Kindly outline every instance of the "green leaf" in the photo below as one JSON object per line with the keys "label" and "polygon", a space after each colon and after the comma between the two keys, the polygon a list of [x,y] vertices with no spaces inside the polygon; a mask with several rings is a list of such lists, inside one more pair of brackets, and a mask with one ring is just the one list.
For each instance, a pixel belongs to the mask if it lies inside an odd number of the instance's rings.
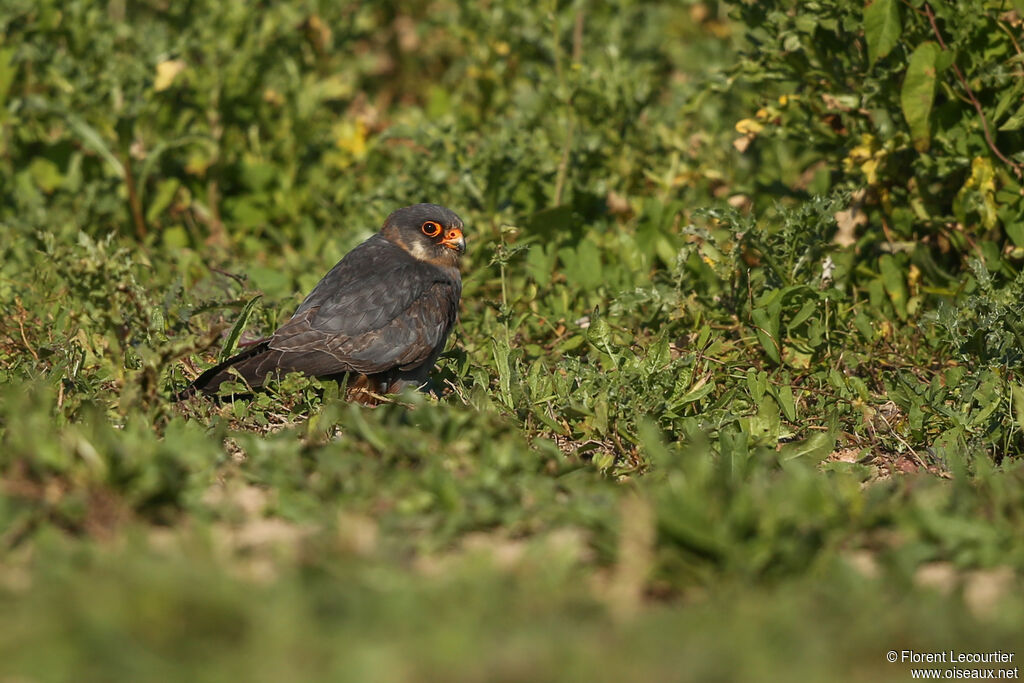
{"label": "green leaf", "polygon": [[347,416],[348,420],[357,434],[379,452],[387,452],[389,449],[389,441],[384,432],[377,423],[373,423],[365,417],[363,412],[355,403],[348,405]]}
{"label": "green leaf", "polygon": [[1015,131],[1020,129],[1024,124],[1024,105],[1023,105],[1000,126],[998,130],[1003,131]]}
{"label": "green leaf", "polygon": [[741,421],[742,424],[754,443],[762,445],[769,445],[777,443],[781,429],[781,423],[779,407],[773,398],[767,397],[759,404],[757,414]]}
{"label": "green leaf", "polygon": [[510,348],[507,339],[501,336],[491,339],[492,354],[498,374],[499,383],[500,397],[505,406],[509,408],[513,408],[513,403],[511,387],[511,367],[509,358],[510,354]]}
{"label": "green leaf", "polygon": [[882,282],[886,292],[897,314],[901,320],[905,320],[907,316],[907,307],[908,293],[904,270],[896,262],[895,258],[890,254],[884,254],[879,260]]}
{"label": "green leaf", "polygon": [[788,421],[792,422],[796,422],[797,418],[795,401],[791,385],[783,385],[774,389],[772,393],[777,397],[779,405]]}
{"label": "green leaf", "polygon": [[780,460],[784,462],[800,458],[813,462],[820,462],[832,452],[835,444],[835,435],[831,430],[827,432],[817,432],[802,441],[784,445],[780,451]]}
{"label": "green leaf", "polygon": [[1012,105],[1021,101],[1021,96],[1024,91],[1024,80],[1018,79],[1011,87],[1007,87],[1001,96],[991,117],[991,122],[997,125]]}
{"label": "green leaf", "polygon": [[52,161],[43,157],[36,157],[29,165],[28,170],[37,187],[47,194],[53,193],[60,185],[63,181],[63,177],[57,165]]}
{"label": "green leaf", "polygon": [[873,325],[871,320],[863,312],[859,310],[853,321],[855,327],[861,334],[866,341],[873,341],[876,335],[877,331]]}
{"label": "green leaf", "polygon": [[917,47],[910,58],[901,92],[901,107],[911,133],[915,148],[922,153],[930,148],[930,136],[929,119],[934,100],[936,81],[936,61],[940,52],[939,45],[928,40]]}
{"label": "green leaf", "polygon": [[1024,386],[1016,385],[1011,387],[1011,392],[1014,415],[1019,428],[1024,428]]}
{"label": "green leaf", "polygon": [[772,290],[759,298],[759,306],[752,311],[751,316],[758,339],[766,355],[777,364],[781,363],[779,335],[781,308],[781,295],[780,290]]}
{"label": "green leaf", "polygon": [[165,248],[172,249],[180,249],[189,245],[189,237],[188,233],[184,227],[179,225],[175,225],[164,229],[161,233],[161,240]]}
{"label": "green leaf", "polygon": [[146,211],[146,221],[151,224],[157,221],[163,212],[170,206],[176,195],[180,187],[180,181],[176,178],[167,178],[159,182],[156,192]]}
{"label": "green leaf", "polygon": [[15,51],[13,47],[0,49],[0,122],[6,117],[7,112],[4,106],[10,87],[16,72],[16,68],[13,63],[13,56]]}
{"label": "green leaf", "polygon": [[708,375],[699,379],[689,390],[686,394],[674,402],[672,406],[677,407],[700,400],[709,394],[715,387],[715,381]]}
{"label": "green leaf", "polygon": [[707,348],[711,334],[711,328],[705,324],[698,333],[696,341],[693,346],[693,347],[702,351]]}
{"label": "green leaf", "polygon": [[759,403],[762,399],[767,389],[767,372],[763,371],[758,371],[754,368],[748,368],[746,375],[747,386],[752,398],[755,403]]}
{"label": "green leaf", "polygon": [[671,453],[666,445],[663,433],[656,423],[649,418],[643,417],[638,422],[637,426],[638,436],[643,449],[652,464],[656,466],[666,466],[671,464]]}
{"label": "green leaf", "polygon": [[642,363],[642,368],[645,375],[650,375],[657,372],[668,365],[671,361],[670,344],[667,334],[661,333],[648,349],[645,357]]}
{"label": "green leaf", "polygon": [[566,247],[559,250],[558,254],[562,261],[566,278],[574,285],[584,289],[594,289],[604,284],[604,277],[599,247],[592,239],[581,239],[576,248]]}
{"label": "green leaf", "polygon": [[791,332],[797,328],[811,316],[817,310],[818,302],[816,299],[808,299],[803,305],[799,311],[787,325],[787,330]]}
{"label": "green leaf", "polygon": [[279,269],[261,265],[249,266],[247,274],[251,282],[264,294],[273,297],[282,297],[291,294],[293,289],[290,276]]}
{"label": "green leaf", "polygon": [[111,149],[100,133],[83,119],[75,114],[65,111],[61,111],[71,129],[77,133],[83,144],[98,154],[105,160],[116,175],[122,179],[126,176],[124,166]]}
{"label": "green leaf", "polygon": [[864,31],[868,46],[869,63],[873,65],[878,59],[887,56],[898,43],[902,32],[897,0],[876,0],[864,8]]}
{"label": "green leaf", "polygon": [[[979,387],[971,394],[971,398],[976,402],[980,409],[976,411],[972,410],[968,421],[971,426],[980,426],[985,425],[988,419],[1001,405],[1000,391],[997,385],[1002,383],[987,372],[983,377],[985,378]],[[1016,396],[1013,395],[1014,410],[1016,414]],[[1010,393],[1014,394],[1012,388]]]}
{"label": "green leaf", "polygon": [[601,313],[599,308],[595,308],[590,317],[591,321],[586,331],[587,338],[595,347],[608,354],[611,358],[617,362],[619,356],[614,351],[611,345],[612,339],[611,332],[611,328]]}
{"label": "green leaf", "polygon": [[563,425],[560,424],[546,414],[547,406],[545,405],[534,405],[532,408],[532,412],[535,417],[540,420],[543,424],[556,433],[564,436],[568,436],[568,433]]}
{"label": "green leaf", "polygon": [[954,50],[950,49],[943,49],[938,51],[935,64],[936,64],[936,72],[938,76],[945,72],[955,62],[956,54]]}
{"label": "green leaf", "polygon": [[262,295],[257,295],[247,302],[222,347],[219,360],[222,361],[226,360],[234,354],[237,348],[238,342],[247,325],[253,313],[256,304],[260,299]]}

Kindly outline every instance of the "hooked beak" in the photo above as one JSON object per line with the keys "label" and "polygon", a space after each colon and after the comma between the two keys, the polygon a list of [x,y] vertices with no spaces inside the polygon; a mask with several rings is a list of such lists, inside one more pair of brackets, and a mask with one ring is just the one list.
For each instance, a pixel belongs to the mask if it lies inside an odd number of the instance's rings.
{"label": "hooked beak", "polygon": [[466,244],[462,230],[459,228],[452,228],[447,231],[444,239],[440,243],[445,246],[456,251],[460,254],[464,253],[466,250]]}

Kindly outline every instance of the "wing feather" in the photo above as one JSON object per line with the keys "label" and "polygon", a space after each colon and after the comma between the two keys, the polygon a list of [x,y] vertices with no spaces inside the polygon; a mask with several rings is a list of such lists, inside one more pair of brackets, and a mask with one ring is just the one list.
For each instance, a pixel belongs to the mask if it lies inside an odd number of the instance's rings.
{"label": "wing feather", "polygon": [[385,325],[407,308],[417,299],[438,279],[444,277],[444,271],[416,259],[403,249],[386,239],[378,233],[355,248],[328,272],[295,311],[295,317],[313,309],[317,309],[307,322],[310,327],[335,335],[357,336]]}
{"label": "wing feather", "polygon": [[458,275],[411,257],[402,249],[384,239],[371,238],[354,250],[328,273],[300,306],[293,317],[274,333],[268,342],[269,348],[283,353],[279,361],[282,366],[319,376],[347,372],[373,374],[398,368],[404,370],[421,365],[443,346],[456,318],[461,285]]}

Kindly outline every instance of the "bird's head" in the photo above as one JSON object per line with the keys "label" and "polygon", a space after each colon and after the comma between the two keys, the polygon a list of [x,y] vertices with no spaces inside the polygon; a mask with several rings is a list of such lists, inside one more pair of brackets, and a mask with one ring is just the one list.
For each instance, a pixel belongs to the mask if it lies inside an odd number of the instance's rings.
{"label": "bird's head", "polygon": [[416,258],[440,265],[456,266],[459,257],[466,249],[462,220],[451,210],[435,204],[417,204],[396,210],[387,219],[380,231],[386,238],[402,247]]}

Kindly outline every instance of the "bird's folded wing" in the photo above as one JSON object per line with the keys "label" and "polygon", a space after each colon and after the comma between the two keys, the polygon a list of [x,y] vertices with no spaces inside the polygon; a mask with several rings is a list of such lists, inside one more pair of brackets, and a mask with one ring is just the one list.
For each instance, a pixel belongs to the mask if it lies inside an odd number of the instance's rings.
{"label": "bird's folded wing", "polygon": [[324,375],[350,371],[371,374],[399,367],[403,370],[416,367],[426,361],[445,340],[456,318],[460,289],[457,282],[433,281],[425,288],[398,285],[403,294],[419,289],[419,295],[401,309],[396,310],[406,297],[384,297],[365,309],[358,307],[357,300],[348,299],[349,309],[339,306],[306,308],[281,327],[268,342],[271,349],[284,352],[287,366],[298,367],[309,374]]}
{"label": "bird's folded wing", "polygon": [[427,290],[443,274],[440,270],[413,258],[401,248],[377,234],[356,247],[328,272],[295,311],[296,317],[312,309],[317,309],[308,321],[309,326],[333,334],[357,336],[383,326],[407,308]]}

